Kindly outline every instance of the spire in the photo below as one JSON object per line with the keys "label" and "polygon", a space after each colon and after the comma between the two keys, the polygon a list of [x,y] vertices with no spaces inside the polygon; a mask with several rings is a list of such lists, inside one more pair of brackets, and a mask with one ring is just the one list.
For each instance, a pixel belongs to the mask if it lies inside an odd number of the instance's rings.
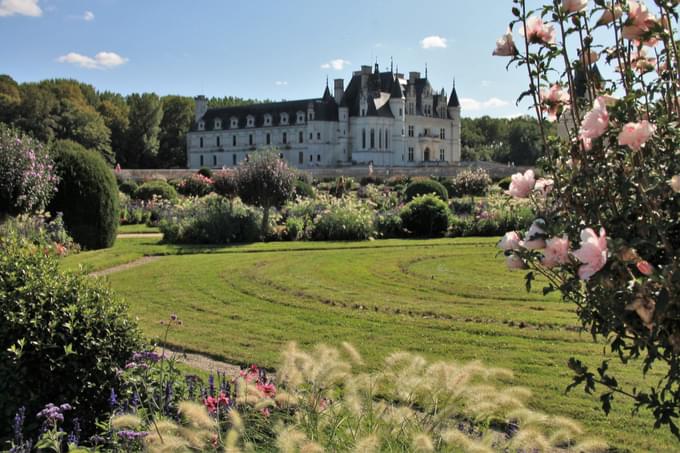
{"label": "spire", "polygon": [[328,76],[326,76],[326,84],[324,92],[322,98],[322,100],[326,102],[332,99],[334,99],[330,92],[329,85]]}
{"label": "spire", "polygon": [[460,107],[460,103],[458,97],[455,86],[455,77],[453,80],[453,85],[450,97],[449,98],[448,107]]}
{"label": "spire", "polygon": [[428,66],[426,62],[425,64],[425,79],[429,78],[428,77]]}
{"label": "spire", "polygon": [[394,66],[393,57],[390,57],[390,70],[393,75],[394,73]]}
{"label": "spire", "polygon": [[376,59],[374,69],[374,74],[378,74],[380,72],[379,67],[378,60],[376,56]]}
{"label": "spire", "polygon": [[401,85],[398,79],[395,79],[392,85],[392,88],[390,93],[391,99],[403,99],[404,95],[402,90]]}
{"label": "spire", "polygon": [[329,86],[329,78],[327,74],[326,76],[326,88],[330,87]]}

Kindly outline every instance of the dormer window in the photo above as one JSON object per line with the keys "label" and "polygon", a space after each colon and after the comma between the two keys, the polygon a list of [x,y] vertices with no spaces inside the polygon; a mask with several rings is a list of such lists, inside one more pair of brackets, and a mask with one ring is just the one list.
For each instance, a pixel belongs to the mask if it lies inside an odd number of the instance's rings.
{"label": "dormer window", "polygon": [[230,122],[230,127],[233,128],[238,128],[238,119],[235,117],[231,117]]}
{"label": "dormer window", "polygon": [[308,114],[308,121],[313,121],[314,119],[314,113],[313,111],[309,111]]}
{"label": "dormer window", "polygon": [[267,113],[264,117],[264,125],[269,126],[272,124],[272,116],[268,114]]}
{"label": "dormer window", "polygon": [[205,130],[205,122],[203,121],[199,121],[198,124],[198,130],[202,131]]}
{"label": "dormer window", "polygon": [[305,119],[305,116],[303,112],[298,112],[297,115],[297,124],[304,123]]}
{"label": "dormer window", "polygon": [[219,119],[215,119],[214,124],[214,129],[218,130],[221,129],[222,125],[221,120]]}
{"label": "dormer window", "polygon": [[248,115],[247,120],[247,127],[252,127],[254,126],[254,122],[255,120],[253,116],[252,115]]}
{"label": "dormer window", "polygon": [[280,117],[280,124],[288,124],[288,119],[289,121],[288,114],[286,113],[282,113]]}

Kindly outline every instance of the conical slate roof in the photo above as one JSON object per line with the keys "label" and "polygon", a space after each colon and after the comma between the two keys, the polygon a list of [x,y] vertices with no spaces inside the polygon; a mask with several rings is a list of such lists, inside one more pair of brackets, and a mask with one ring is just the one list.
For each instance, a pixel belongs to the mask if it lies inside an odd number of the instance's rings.
{"label": "conical slate roof", "polygon": [[448,107],[460,107],[460,103],[458,97],[455,86],[455,82],[454,81],[451,94],[449,98]]}

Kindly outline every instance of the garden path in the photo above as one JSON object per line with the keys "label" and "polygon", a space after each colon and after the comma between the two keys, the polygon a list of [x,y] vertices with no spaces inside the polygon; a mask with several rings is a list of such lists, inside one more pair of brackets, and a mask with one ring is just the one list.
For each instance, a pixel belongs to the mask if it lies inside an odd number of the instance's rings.
{"label": "garden path", "polygon": [[94,272],[90,273],[89,276],[96,277],[100,277],[119,272],[132,268],[141,266],[157,260],[161,258],[160,256],[146,256],[133,261],[123,264],[109,268]]}

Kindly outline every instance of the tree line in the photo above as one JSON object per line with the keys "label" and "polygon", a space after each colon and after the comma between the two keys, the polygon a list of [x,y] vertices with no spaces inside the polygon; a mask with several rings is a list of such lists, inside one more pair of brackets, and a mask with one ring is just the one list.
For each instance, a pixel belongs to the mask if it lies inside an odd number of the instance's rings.
{"label": "tree line", "polygon": [[[71,140],[100,153],[111,166],[118,164],[125,168],[186,168],[186,135],[193,123],[195,107],[191,97],[173,95],[161,96],[154,93],[134,93],[126,96],[108,91],[98,91],[91,85],[68,79],[56,79],[20,84],[7,75],[0,75],[0,122],[15,126],[45,143],[50,143],[56,140]],[[262,101],[231,97],[213,98],[208,100],[211,107],[246,105]]]}

